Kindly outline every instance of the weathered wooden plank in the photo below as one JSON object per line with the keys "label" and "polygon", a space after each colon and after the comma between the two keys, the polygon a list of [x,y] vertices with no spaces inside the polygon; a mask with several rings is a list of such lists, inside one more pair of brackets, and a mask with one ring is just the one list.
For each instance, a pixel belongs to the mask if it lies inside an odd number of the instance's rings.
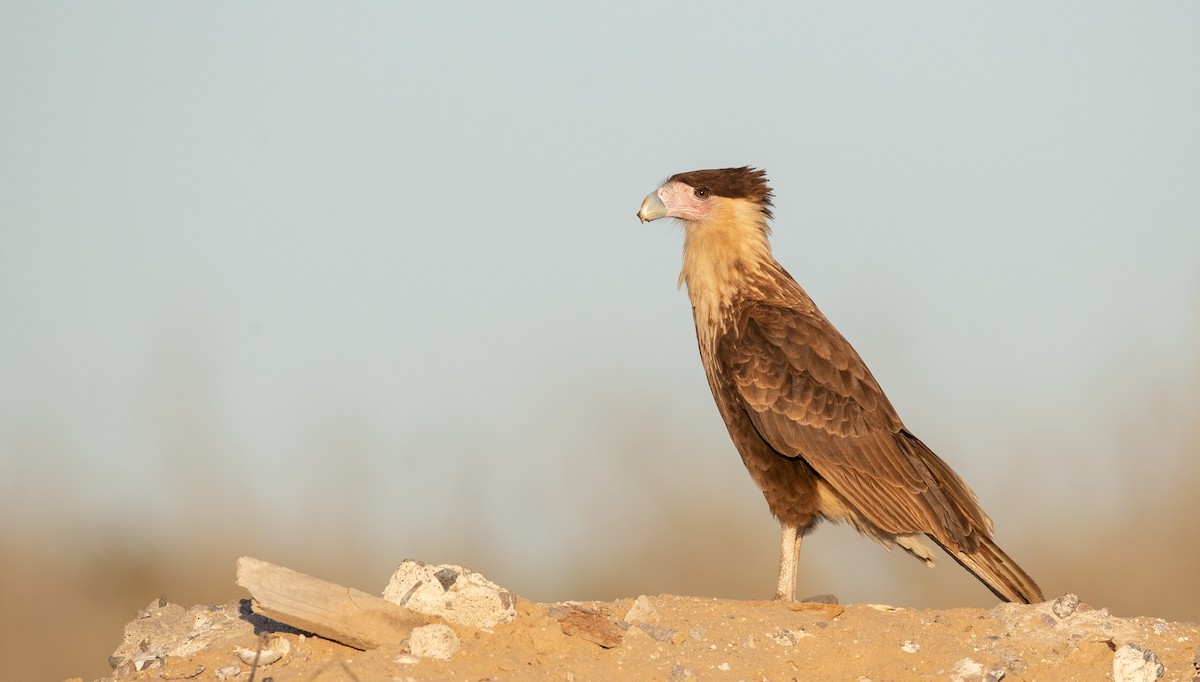
{"label": "weathered wooden plank", "polygon": [[387,642],[398,642],[409,634],[413,628],[431,622],[428,618],[416,612],[355,589],[335,584],[251,557],[241,557],[237,563],[237,584],[249,591],[253,598],[251,606],[256,613],[288,625],[361,650],[374,649]]}

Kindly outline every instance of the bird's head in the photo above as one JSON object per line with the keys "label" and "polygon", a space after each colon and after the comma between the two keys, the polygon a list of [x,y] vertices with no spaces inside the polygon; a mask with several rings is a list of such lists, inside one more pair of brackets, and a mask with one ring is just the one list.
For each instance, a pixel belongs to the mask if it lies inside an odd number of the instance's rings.
{"label": "bird's head", "polygon": [[771,218],[772,190],[767,183],[765,171],[748,167],[700,170],[676,174],[644,199],[637,216],[643,223],[665,217],[674,217],[691,224],[714,222],[746,221],[766,227],[766,221]]}

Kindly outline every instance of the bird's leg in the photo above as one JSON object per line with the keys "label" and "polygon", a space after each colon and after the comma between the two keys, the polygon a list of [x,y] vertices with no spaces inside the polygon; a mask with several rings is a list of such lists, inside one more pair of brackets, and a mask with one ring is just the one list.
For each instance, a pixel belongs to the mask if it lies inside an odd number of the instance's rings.
{"label": "bird's leg", "polygon": [[796,577],[799,555],[802,539],[796,527],[781,521],[781,543],[779,576],[775,600],[780,601],[795,601]]}

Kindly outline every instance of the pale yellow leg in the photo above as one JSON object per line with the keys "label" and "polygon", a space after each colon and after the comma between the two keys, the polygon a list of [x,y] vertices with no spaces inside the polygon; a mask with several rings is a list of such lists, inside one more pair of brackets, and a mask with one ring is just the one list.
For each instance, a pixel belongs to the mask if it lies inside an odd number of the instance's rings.
{"label": "pale yellow leg", "polygon": [[796,527],[781,522],[781,544],[779,577],[775,599],[782,601],[795,601],[796,577],[800,548],[802,539]]}

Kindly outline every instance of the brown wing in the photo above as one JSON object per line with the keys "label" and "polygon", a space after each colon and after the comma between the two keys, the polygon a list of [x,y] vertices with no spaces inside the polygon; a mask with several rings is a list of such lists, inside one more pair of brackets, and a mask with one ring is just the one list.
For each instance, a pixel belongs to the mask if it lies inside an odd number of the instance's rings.
{"label": "brown wing", "polygon": [[950,468],[907,431],[863,361],[836,329],[817,310],[806,311],[760,302],[743,307],[735,329],[719,340],[716,358],[737,393],[738,399],[763,439],[782,455],[802,458],[869,521],[889,533],[927,532],[941,542],[972,551],[975,547],[974,528],[990,536],[990,524],[972,492]]}

